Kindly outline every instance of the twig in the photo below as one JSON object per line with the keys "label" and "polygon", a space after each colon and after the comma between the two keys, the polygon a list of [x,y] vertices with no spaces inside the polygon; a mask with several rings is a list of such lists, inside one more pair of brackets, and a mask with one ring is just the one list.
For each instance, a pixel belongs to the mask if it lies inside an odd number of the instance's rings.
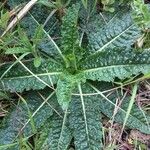
{"label": "twig", "polygon": [[34,5],[38,0],[32,0],[28,2],[24,7],[17,15],[10,23],[7,27],[6,29],[1,36],[2,37],[12,28],[16,25],[17,21],[21,20],[26,14]]}

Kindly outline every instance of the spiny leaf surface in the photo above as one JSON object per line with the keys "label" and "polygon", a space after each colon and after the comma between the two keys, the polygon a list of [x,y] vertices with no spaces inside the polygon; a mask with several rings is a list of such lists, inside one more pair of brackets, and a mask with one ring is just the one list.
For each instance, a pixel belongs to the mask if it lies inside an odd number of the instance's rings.
{"label": "spiny leaf surface", "polygon": [[[98,28],[93,30],[88,33],[87,32],[89,43],[90,51],[93,53],[99,52],[109,48],[124,47],[131,47],[140,36],[141,35],[141,31],[140,30],[133,21],[129,9],[125,9],[127,10],[121,10],[117,11],[113,18],[108,21],[102,28],[100,28],[96,26],[95,29],[96,27]],[[102,13],[101,16],[103,15]],[[106,16],[102,16],[104,17]],[[106,18],[102,18],[104,19]]]}
{"label": "spiny leaf surface", "polygon": [[66,15],[63,17],[63,21],[61,31],[61,37],[62,35],[61,42],[61,47],[63,55],[65,56],[66,68],[70,68],[74,70],[77,70],[77,62],[82,58],[83,52],[82,52],[83,50],[80,46],[79,48],[79,43],[78,26],[77,28],[78,20],[78,16],[80,5],[78,4],[74,5],[71,6],[73,7],[71,7],[66,11]]}
{"label": "spiny leaf surface", "polygon": [[[10,114],[4,122],[2,127],[0,130],[0,150],[5,144],[6,146],[10,144],[10,145],[16,142],[16,144],[17,146],[18,144],[16,140],[16,136],[19,134],[19,136],[28,137],[35,133],[37,131],[33,131],[33,125],[34,125],[36,130],[43,126],[45,122],[53,113],[53,111],[50,106],[48,106],[46,102],[43,106],[43,108],[39,109],[32,119],[33,119],[33,124],[31,126],[31,122],[32,122],[31,120],[22,131],[20,134],[19,133],[26,122],[30,119],[30,117],[28,113],[28,109],[29,109],[31,114],[33,114],[39,107],[43,102],[44,101],[37,92],[30,92],[24,98],[26,101],[27,102],[27,106],[22,102],[21,102],[15,107],[13,107],[11,112],[10,113]],[[49,104],[50,102],[51,104],[51,99],[53,95],[48,99]],[[52,94],[49,89],[49,93],[46,95],[51,94]]]}
{"label": "spiny leaf surface", "polygon": [[68,55],[74,53],[76,46],[78,43],[78,36],[77,25],[78,15],[79,9],[79,5],[73,5],[73,6],[69,8],[66,12],[66,14],[63,18],[62,28],[61,32],[62,38],[62,50],[64,55]]}
{"label": "spiny leaf surface", "polygon": [[97,108],[97,102],[92,100],[89,96],[83,96],[82,94],[87,92],[88,86],[89,85],[85,85],[87,86],[81,87],[83,93],[79,92],[79,89],[78,92],[82,95],[74,96],[73,95],[72,99],[69,110],[70,114],[69,115],[69,119],[70,127],[73,131],[74,140],[75,146],[77,150],[89,150],[93,149],[96,150],[100,150],[102,145],[101,141],[102,137],[102,130],[101,117],[100,113]]}
{"label": "spiny leaf surface", "polygon": [[72,138],[71,132],[69,128],[65,125],[67,124],[65,122],[63,126],[63,118],[62,118],[56,114],[55,114],[50,118],[51,124],[48,135],[43,144],[41,148],[41,149],[45,150],[49,149],[56,150],[67,150],[68,146],[69,145]]}
{"label": "spiny leaf surface", "polygon": [[61,74],[60,78],[57,83],[57,88],[56,93],[58,102],[64,111],[65,110],[68,108],[68,107],[71,100],[71,98],[72,92],[76,85],[82,81],[84,82],[86,80],[82,77],[85,77],[81,74],[79,74],[73,75],[68,73],[64,73],[62,74]]}
{"label": "spiny leaf surface", "polygon": [[[99,95],[100,96],[93,96],[92,99],[96,101],[96,100],[101,103],[98,104],[99,106],[100,111],[108,117],[111,118],[114,114],[114,110],[117,109],[117,113],[115,114],[114,119],[117,122],[123,124],[125,116],[126,116],[127,111],[129,103],[130,97],[128,96],[122,101],[121,105],[117,106],[119,107],[117,108],[116,103],[117,97],[118,99],[118,94],[117,92],[113,92],[112,94],[107,97],[107,99]],[[136,129],[146,134],[150,134],[150,129],[147,123],[147,121],[144,116],[142,111],[134,104],[131,111],[127,121],[126,124],[126,126],[132,129]],[[98,87],[94,87],[97,89],[100,91]],[[120,94],[120,99],[121,101],[122,97]],[[102,90],[103,92],[102,88],[100,88]],[[109,101],[107,100],[108,98],[109,100]],[[103,85],[100,86],[102,87]],[[120,93],[119,90],[118,92]]]}
{"label": "spiny leaf surface", "polygon": [[113,81],[115,77],[118,77],[120,79],[124,79],[131,76],[132,75],[137,75],[141,73],[143,73],[145,74],[150,72],[150,55],[149,50],[145,50],[142,52],[131,50],[126,49],[126,50],[120,49],[122,50],[114,50],[108,49],[96,55],[91,56],[86,59],[81,63],[81,67],[83,70],[87,79],[103,81]]}
{"label": "spiny leaf surface", "polygon": [[[33,62],[34,61],[27,61],[22,63],[34,74],[32,74],[27,70],[19,63],[13,66],[7,73],[0,81],[0,89],[3,90],[14,92],[22,92],[23,90],[38,89],[42,89],[46,86],[47,85],[50,85],[56,83],[60,74],[62,70],[62,67],[57,63],[50,60],[43,60],[42,64],[38,68],[34,67]],[[2,76],[5,71],[13,64],[11,63],[8,63],[0,65],[0,76]],[[43,81],[45,82],[43,84],[42,80]]]}

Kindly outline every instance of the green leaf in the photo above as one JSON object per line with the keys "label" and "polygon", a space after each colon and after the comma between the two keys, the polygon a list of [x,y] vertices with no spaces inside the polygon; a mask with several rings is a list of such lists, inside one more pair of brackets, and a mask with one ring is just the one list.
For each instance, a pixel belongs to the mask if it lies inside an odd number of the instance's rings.
{"label": "green leaf", "polygon": [[0,100],[5,100],[3,99],[9,100],[10,99],[9,94],[5,93],[4,93],[0,91]]}
{"label": "green leaf", "polygon": [[71,97],[72,91],[75,85],[74,84],[72,81],[66,78],[62,79],[59,79],[58,83],[57,84],[57,91],[56,91],[58,103],[59,103],[63,110],[66,110],[67,109],[69,104],[71,100]]}
{"label": "green leaf", "polygon": [[[54,92],[48,90],[49,92],[45,91],[47,92],[30,92],[24,97],[23,97],[26,102],[26,104],[22,102],[20,102],[17,106],[13,107],[11,113],[10,111],[10,115],[6,117],[4,123],[3,121],[3,126],[1,126],[0,133],[0,149],[3,147],[10,147],[16,145],[18,145],[18,141],[17,136],[19,136],[23,138],[27,138],[34,134],[36,133],[34,132],[32,127],[34,123],[36,130],[43,126],[46,120],[51,116],[52,116],[53,112],[52,108],[40,97],[39,93],[41,93],[43,95],[48,97],[47,102],[51,103],[55,98],[53,98]],[[29,116],[28,109],[33,116]],[[32,121],[30,120],[29,122],[29,119],[32,119]],[[28,125],[27,123],[28,121]]]}
{"label": "green leaf", "polygon": [[78,19],[79,5],[72,5],[72,7],[70,7],[70,8],[66,10],[66,15],[64,16],[62,22],[63,20],[62,24],[61,29],[62,27],[61,31],[62,39],[61,43],[62,41],[62,46],[63,54],[66,55],[74,53],[75,47],[78,42],[78,36],[77,23]]}
{"label": "green leaf", "polygon": [[113,50],[109,49],[111,50],[106,50],[102,52],[99,53],[99,54],[88,57],[85,61],[81,62],[81,67],[83,70],[87,79],[103,81],[113,81],[115,77],[118,77],[120,79],[124,79],[131,76],[132,75],[137,75],[141,73],[145,74],[150,72],[150,55],[149,50],[145,50],[142,52],[137,52],[133,50],[127,50],[129,49],[123,50]]}
{"label": "green leaf", "polygon": [[[102,94],[100,90],[95,86],[93,86],[93,87],[97,93],[101,95],[99,96],[93,96],[93,101],[99,100],[100,103],[99,104],[100,111],[108,117],[110,118],[114,115],[114,111],[116,107],[117,109],[116,103],[116,101],[118,97],[119,96],[121,100],[122,98],[120,93],[118,96],[118,92],[120,91],[114,92],[107,97],[106,98],[104,94],[102,97]],[[147,121],[144,116],[142,111],[134,104],[130,113],[130,114],[126,123],[126,126],[132,129],[137,129],[142,132],[146,134],[150,134],[150,129],[147,123]],[[121,105],[118,106],[118,110],[114,117],[114,120],[119,123],[123,124],[124,122],[125,116],[126,116],[129,103],[130,97],[128,96],[122,101]],[[102,86],[101,84],[100,86]]]}
{"label": "green leaf", "polygon": [[[100,28],[96,25],[95,26],[96,29],[97,26],[97,31],[95,28],[92,32],[91,30],[87,35],[88,35],[89,45],[91,53],[96,53],[105,50],[105,49],[123,47],[131,47],[135,42],[141,35],[141,31],[140,30],[133,21],[131,17],[130,10],[128,9],[122,10],[124,9],[121,9],[116,12],[116,13],[107,23]],[[101,16],[107,19],[107,15],[105,16],[104,17],[103,14]],[[94,29],[94,24],[93,27]]]}
{"label": "green leaf", "polygon": [[38,3],[50,8],[55,8],[55,4],[51,2],[50,2],[47,0],[39,0],[39,2]]}
{"label": "green leaf", "polygon": [[32,49],[32,43],[31,45],[30,40],[26,33],[22,28],[18,27],[18,32],[20,43],[25,47],[29,49],[30,49],[31,52]]}
{"label": "green leaf", "polygon": [[79,82],[84,81],[84,79],[82,75],[83,74],[79,74],[73,75],[67,73],[63,73],[60,78],[58,82],[57,83],[57,89],[56,91],[58,102],[64,111],[65,110],[68,108],[68,107],[71,100],[72,91]]}
{"label": "green leaf", "polygon": [[[45,122],[44,126],[42,126],[40,130],[42,132],[38,133],[40,134],[40,137],[36,141],[35,146],[36,144],[36,149],[41,149],[48,150],[46,149],[61,150],[66,150],[68,146],[69,145],[72,138],[71,131],[68,127],[67,114],[70,113],[66,110],[64,114],[56,99],[56,97],[54,97],[53,101],[50,102],[51,106],[52,106],[54,111],[52,116]],[[45,92],[48,90],[44,90]]]}
{"label": "green leaf", "polygon": [[[47,86],[50,87],[57,82],[58,78],[62,71],[62,67],[57,63],[51,60],[52,59],[46,59],[48,60],[43,60],[39,68],[34,67],[33,60],[24,61],[24,62],[19,61],[19,63],[14,65],[0,81],[0,89],[2,90],[14,92],[22,92],[23,90],[38,89],[42,89]],[[13,64],[11,63],[6,63],[1,65],[0,66],[0,77],[4,74],[7,69]]]}
{"label": "green leaf", "polygon": [[42,25],[39,25],[36,29],[32,40],[34,45],[39,45],[41,42],[44,36],[43,28]]}
{"label": "green leaf", "polygon": [[3,11],[0,12],[1,14],[0,23],[0,27],[4,29],[6,28],[10,17],[10,13],[8,11],[4,13]]}
{"label": "green leaf", "polygon": [[21,4],[23,4],[27,2],[29,2],[29,0],[8,0],[8,3],[7,1],[8,5],[12,8],[11,9]]}
{"label": "green leaf", "polygon": [[87,4],[88,6],[87,2],[88,4],[88,0],[81,0],[85,8],[87,9]]}
{"label": "green leaf", "polygon": [[31,49],[29,49],[25,47],[12,47],[14,48],[10,48],[6,49],[5,55],[6,54],[19,54],[20,53],[21,54],[29,52],[31,52]]}
{"label": "green leaf", "polygon": [[137,24],[141,27],[145,28],[149,28],[150,24],[150,12],[149,5],[145,4],[144,1],[145,0],[134,0],[132,4],[133,9],[133,13],[132,16],[136,24]]}
{"label": "green leaf", "polygon": [[48,135],[43,144],[41,148],[41,149],[45,150],[49,149],[56,150],[67,150],[68,147],[72,138],[71,132],[69,128],[67,127],[65,121],[64,123],[62,122],[66,120],[65,118],[63,119],[59,116],[56,114],[54,114],[49,120],[51,123],[51,125],[48,132]]}
{"label": "green leaf", "polygon": [[41,65],[42,61],[41,57],[38,57],[34,58],[34,65],[35,67],[39,67]]}
{"label": "green leaf", "polygon": [[73,6],[68,9],[67,8],[66,14],[63,18],[62,29],[61,28],[61,33],[62,39],[61,37],[62,52],[66,59],[66,63],[67,67],[72,67],[76,69],[77,69],[76,62],[76,54],[79,50],[79,40],[77,25],[78,18],[78,14],[80,6],[78,5],[71,5]]}
{"label": "green leaf", "polygon": [[78,91],[79,95],[77,96],[73,96],[73,98],[70,105],[69,110],[70,113],[68,115],[70,126],[73,132],[75,147],[78,150],[92,150],[92,149],[96,150],[100,150],[102,146],[102,132],[101,115],[97,108],[97,100],[95,101],[90,97],[92,96],[86,96],[82,94],[85,93],[89,92],[89,89],[91,92],[91,88],[90,90],[89,87],[87,84],[81,87],[79,84],[79,87]]}

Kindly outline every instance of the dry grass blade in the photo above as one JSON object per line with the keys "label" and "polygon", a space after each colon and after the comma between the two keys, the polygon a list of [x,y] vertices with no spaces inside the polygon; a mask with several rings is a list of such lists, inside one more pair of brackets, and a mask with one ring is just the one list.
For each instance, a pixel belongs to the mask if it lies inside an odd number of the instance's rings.
{"label": "dry grass blade", "polygon": [[9,112],[6,110],[4,109],[6,109],[8,105],[6,104],[2,104],[4,103],[0,102],[0,117],[2,117],[7,116],[5,115]]}
{"label": "dry grass blade", "polygon": [[32,0],[30,1],[25,5],[23,9],[21,9],[19,13],[17,15],[10,23],[7,27],[6,29],[1,36],[2,37],[12,28],[16,25],[16,23],[24,17],[27,13],[35,4],[38,0]]}
{"label": "dry grass blade", "polygon": [[18,5],[20,6],[17,6],[12,10],[9,12],[10,16],[11,17],[15,15],[21,10],[23,6],[22,5]]}

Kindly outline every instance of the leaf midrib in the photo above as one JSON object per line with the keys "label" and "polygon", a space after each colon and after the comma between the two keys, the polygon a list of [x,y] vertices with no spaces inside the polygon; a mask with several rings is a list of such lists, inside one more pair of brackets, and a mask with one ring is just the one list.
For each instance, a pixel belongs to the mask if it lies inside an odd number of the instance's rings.
{"label": "leaf midrib", "polygon": [[104,69],[114,68],[117,67],[117,68],[122,67],[126,67],[139,66],[144,66],[142,65],[146,66],[144,65],[149,65],[150,63],[149,64],[147,63],[143,64],[131,64],[123,65],[119,65],[105,66],[103,68],[103,66],[95,68],[90,69],[86,69],[82,71],[85,72],[89,72],[96,71]]}
{"label": "leaf midrib", "polygon": [[[101,100],[106,100],[113,105],[114,105],[115,108],[116,106],[116,104],[112,101],[107,98],[100,90],[99,92],[99,88],[98,90],[94,85],[90,84],[89,84],[98,94],[98,95],[102,96],[103,99]],[[118,107],[119,109],[120,110],[124,113],[126,114],[127,112],[128,111],[120,107]],[[139,119],[135,116],[131,114],[129,114],[131,118],[132,117],[133,117],[137,119],[137,120]],[[143,124],[144,122],[140,120]]]}
{"label": "leaf midrib", "polygon": [[91,55],[91,56],[97,54],[97,53],[102,51],[104,49],[110,44],[113,42],[123,34],[129,30],[134,24],[131,25],[119,34],[111,39],[111,40],[102,46],[101,48]]}
{"label": "leaf midrib", "polygon": [[[11,77],[7,77],[9,78],[5,77],[1,80],[9,79],[7,80],[16,79],[29,78],[35,77],[32,75],[27,75],[25,76]],[[62,73],[63,72],[52,72],[54,73],[49,73],[35,74],[35,75],[39,77],[40,76],[45,76],[54,75],[58,75]]]}

